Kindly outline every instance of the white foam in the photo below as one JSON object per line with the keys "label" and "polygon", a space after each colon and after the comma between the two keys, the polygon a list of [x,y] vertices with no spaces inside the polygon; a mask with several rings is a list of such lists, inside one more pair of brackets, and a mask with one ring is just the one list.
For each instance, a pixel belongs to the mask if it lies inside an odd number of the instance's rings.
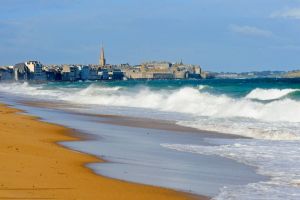
{"label": "white foam", "polygon": [[202,90],[208,88],[210,86],[204,85],[198,85],[198,90]]}
{"label": "white foam", "polygon": [[136,107],[143,108],[149,108],[164,111],[180,112],[199,116],[220,117],[224,118],[229,117],[241,117],[250,118],[267,121],[275,121],[300,122],[300,102],[290,99],[286,99],[270,102],[265,104],[263,103],[251,101],[250,99],[234,99],[224,95],[217,96],[204,92],[200,92],[193,88],[188,87],[179,89],[174,91],[167,90],[153,91],[146,87],[123,91],[116,90],[116,92],[106,93],[100,88],[92,85],[76,93],[68,95],[64,94],[61,98],[68,101],[73,101],[77,103],[88,104],[94,104],[114,106]]}
{"label": "white foam", "polygon": [[300,91],[299,89],[265,89],[257,88],[253,90],[248,94],[247,94],[246,98],[251,99],[266,100],[270,100],[279,99],[286,96],[291,93],[298,91]]}
{"label": "white foam", "polygon": [[179,151],[209,155],[217,155],[235,160],[245,164],[257,167],[257,173],[270,177],[270,180],[256,183],[252,183],[244,186],[227,186],[222,189],[219,195],[214,198],[215,199],[264,199],[288,199],[295,200],[300,198],[300,187],[299,183],[300,179],[300,143],[297,141],[278,141],[256,140],[225,140],[221,141],[219,140],[214,143],[219,144],[223,142],[223,145],[213,146],[202,146],[186,144],[161,144],[163,147]]}
{"label": "white foam", "polygon": [[251,119],[243,118],[213,118],[203,117],[192,120],[186,121],[181,120],[176,123],[183,126],[196,128],[202,130],[212,131],[229,134],[259,139],[276,140],[300,140],[300,135],[299,131],[300,125],[299,123],[281,122],[276,123],[272,122],[260,121]]}
{"label": "white foam", "polygon": [[179,89],[174,91],[166,90],[153,91],[146,87],[138,88],[127,90],[111,89],[108,93],[103,91],[103,88],[92,85],[87,88],[81,90],[76,93],[59,96],[61,99],[73,102],[85,104],[93,104],[113,106],[119,106],[145,108],[149,108],[164,111],[178,112],[182,113],[193,114],[199,116],[207,116],[216,118],[239,117],[251,118],[259,120],[276,122],[280,121],[293,122],[300,122],[300,102],[290,99],[284,99],[266,103],[256,102],[249,99],[234,99],[224,95],[213,95],[206,92],[202,92],[196,89],[189,87]]}

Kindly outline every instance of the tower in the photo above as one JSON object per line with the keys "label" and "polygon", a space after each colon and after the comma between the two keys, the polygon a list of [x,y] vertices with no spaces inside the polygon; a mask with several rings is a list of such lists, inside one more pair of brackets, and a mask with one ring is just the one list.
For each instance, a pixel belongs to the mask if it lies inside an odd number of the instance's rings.
{"label": "tower", "polygon": [[102,65],[102,67],[106,65],[106,62],[104,54],[104,48],[102,44],[101,50],[99,63],[101,67]]}
{"label": "tower", "polygon": [[183,63],[182,58],[179,64],[182,65],[183,65]]}

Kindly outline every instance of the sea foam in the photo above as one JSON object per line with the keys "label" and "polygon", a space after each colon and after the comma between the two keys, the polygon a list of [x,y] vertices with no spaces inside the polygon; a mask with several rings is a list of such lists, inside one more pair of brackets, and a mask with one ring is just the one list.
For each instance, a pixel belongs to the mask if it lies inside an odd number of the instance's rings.
{"label": "sea foam", "polygon": [[[278,141],[256,140],[216,140],[210,139],[209,142],[218,145],[208,146],[204,146],[188,144],[161,144],[162,147],[184,152],[208,155],[217,155],[256,167],[259,174],[270,177],[270,180],[263,181],[246,185],[236,186],[227,186],[221,189],[220,194],[213,198],[217,200],[234,199],[261,199],[265,200],[270,199],[278,200],[283,199],[296,200],[300,198],[300,150],[298,141]],[[224,143],[221,146],[220,143]]]}

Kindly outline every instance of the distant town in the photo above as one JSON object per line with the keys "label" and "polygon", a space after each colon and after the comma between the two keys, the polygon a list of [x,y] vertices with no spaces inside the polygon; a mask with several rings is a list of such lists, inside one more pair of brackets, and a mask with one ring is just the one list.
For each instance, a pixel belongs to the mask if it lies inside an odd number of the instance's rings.
{"label": "distant town", "polygon": [[0,81],[21,81],[19,82],[28,81],[38,82],[53,81],[84,81],[89,80],[93,81],[100,80],[116,80],[139,79],[200,79],[205,78],[205,74],[199,65],[183,64],[182,61],[177,63],[165,62],[159,62],[155,61],[151,62],[146,62],[139,65],[132,66],[127,63],[116,65],[107,64],[104,53],[104,49],[102,46],[100,53],[99,64],[82,65],[80,64],[52,65],[45,65],[38,61],[32,60],[16,64],[12,66],[4,66],[0,67]]}
{"label": "distant town", "polygon": [[100,53],[99,63],[86,65],[78,64],[49,65],[45,65],[38,61],[32,60],[20,63],[10,66],[0,66],[0,81],[16,81],[23,82],[27,81],[32,82],[63,81],[85,81],[89,80],[93,81],[102,80],[118,80],[141,79],[201,79],[226,78],[259,78],[263,77],[276,78],[296,78],[300,77],[300,71],[290,71],[292,72],[276,71],[248,72],[238,73],[229,73],[223,72],[219,73],[213,72],[204,72],[200,66],[201,65],[185,64],[182,61],[174,63],[163,61],[154,61],[141,63],[141,64],[132,66],[127,63],[115,65],[107,64],[104,52],[104,48],[102,46]]}

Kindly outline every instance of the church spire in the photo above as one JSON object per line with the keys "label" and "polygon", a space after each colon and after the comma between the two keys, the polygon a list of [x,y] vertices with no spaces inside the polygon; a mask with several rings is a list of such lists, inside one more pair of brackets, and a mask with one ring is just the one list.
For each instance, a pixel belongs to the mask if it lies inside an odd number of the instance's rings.
{"label": "church spire", "polygon": [[101,67],[105,66],[106,64],[106,62],[104,54],[104,50],[103,43],[102,44],[100,56],[100,60],[99,63]]}

